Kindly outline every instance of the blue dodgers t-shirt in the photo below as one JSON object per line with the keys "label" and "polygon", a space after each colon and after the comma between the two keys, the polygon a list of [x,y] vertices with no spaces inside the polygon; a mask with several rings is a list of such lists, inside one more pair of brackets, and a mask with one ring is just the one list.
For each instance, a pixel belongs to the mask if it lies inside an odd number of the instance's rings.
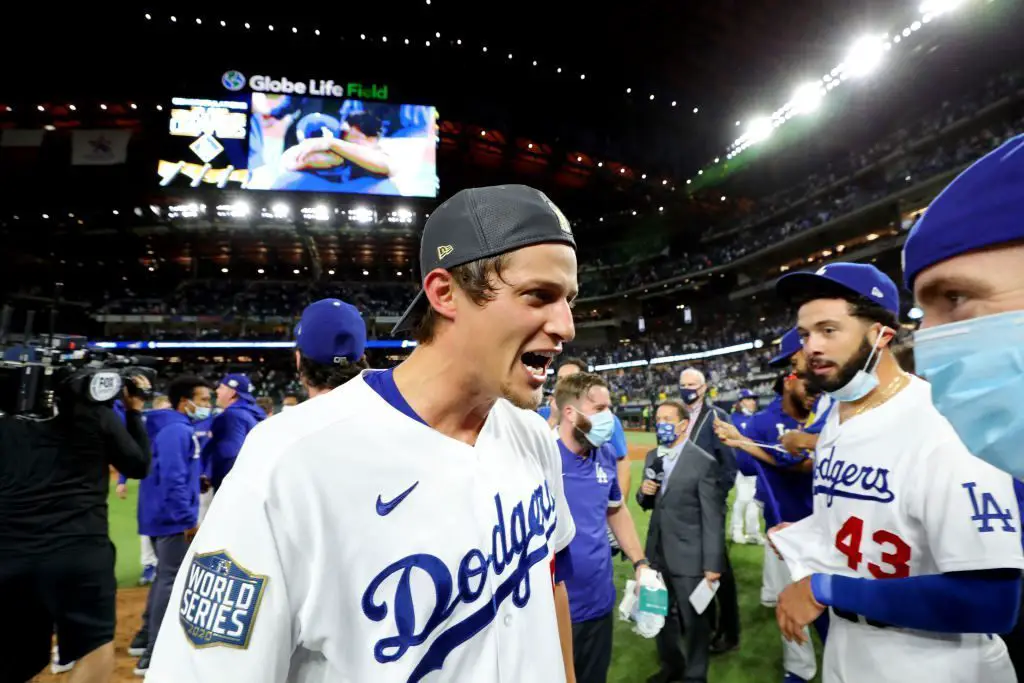
{"label": "blue dodgers t-shirt", "polygon": [[[796,522],[813,513],[813,482],[812,473],[797,472],[786,468],[775,467],[754,458],[737,448],[737,461],[741,470],[750,471],[752,465],[758,476],[756,498],[764,503],[764,514],[766,527],[771,527],[781,522]],[[799,429],[801,424],[782,410],[782,397],[777,397],[772,403],[749,419],[743,434],[748,438],[761,444],[779,445],[782,434],[789,430]],[[765,448],[769,454],[779,458],[793,458],[789,454]]]}
{"label": "blue dodgers t-shirt", "polygon": [[584,457],[573,453],[559,439],[558,443],[562,459],[564,494],[576,526],[576,534],[568,549],[572,559],[572,576],[565,581],[568,594],[572,622],[577,623],[607,616],[613,610],[616,596],[613,574],[611,550],[607,530],[607,508],[622,504],[622,496],[616,476],[617,460],[613,446],[606,444]]}

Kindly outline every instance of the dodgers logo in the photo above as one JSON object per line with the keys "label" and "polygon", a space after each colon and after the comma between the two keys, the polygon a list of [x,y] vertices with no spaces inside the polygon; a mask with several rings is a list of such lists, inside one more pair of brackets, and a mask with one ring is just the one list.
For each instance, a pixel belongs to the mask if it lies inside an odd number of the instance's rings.
{"label": "dodgers logo", "polygon": [[229,70],[222,75],[221,80],[222,85],[228,90],[234,92],[241,90],[246,86],[246,80],[244,76],[241,72],[234,70]]}
{"label": "dodgers logo", "polygon": [[814,473],[814,495],[825,494],[827,507],[831,507],[836,497],[885,503],[894,501],[895,493],[889,488],[888,479],[889,469],[862,466],[835,458],[835,450],[834,446],[827,456],[816,463]]}
{"label": "dodgers logo", "polygon": [[[441,671],[447,655],[480,632],[495,619],[501,605],[509,598],[517,608],[525,607],[531,596],[530,568],[548,558],[548,541],[556,528],[555,501],[546,482],[536,488],[529,500],[516,503],[507,519],[500,494],[495,497],[497,523],[493,526],[490,549],[471,549],[465,554],[454,573],[439,557],[422,553],[401,558],[384,569],[372,580],[362,596],[362,609],[369,619],[379,622],[391,615],[396,633],[376,642],[373,656],[382,664],[401,660],[410,649],[422,645],[443,625],[443,630],[424,653],[406,682],[416,683],[433,671]],[[433,586],[435,594],[432,608],[424,605],[413,593],[414,578],[417,586],[428,580]],[[448,623],[459,604],[478,607],[458,622]],[[383,594],[385,582],[394,586],[390,602]],[[497,585],[492,594],[482,597],[488,584]],[[487,580],[492,570],[497,579],[492,583]],[[417,624],[424,625],[417,633]]]}
{"label": "dodgers logo", "polygon": [[189,569],[179,608],[179,619],[186,636],[194,647],[201,648],[220,645],[243,649],[247,648],[268,577],[255,574],[240,565],[224,550],[194,556]]}
{"label": "dodgers logo", "polygon": [[979,522],[978,529],[981,533],[991,532],[996,529],[991,522],[996,521],[1001,523],[1002,532],[1015,532],[1016,530],[1012,523],[1013,515],[1010,508],[1002,508],[992,493],[982,491],[980,501],[975,490],[977,486],[977,482],[966,482],[961,485],[968,492],[973,510],[972,521]]}

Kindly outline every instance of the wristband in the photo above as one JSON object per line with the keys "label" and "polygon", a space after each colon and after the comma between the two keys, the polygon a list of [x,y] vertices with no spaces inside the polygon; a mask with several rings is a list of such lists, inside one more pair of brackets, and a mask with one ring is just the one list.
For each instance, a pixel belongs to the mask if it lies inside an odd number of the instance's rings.
{"label": "wristband", "polygon": [[641,566],[650,567],[650,562],[645,558],[643,558],[633,563],[634,570],[636,570]]}

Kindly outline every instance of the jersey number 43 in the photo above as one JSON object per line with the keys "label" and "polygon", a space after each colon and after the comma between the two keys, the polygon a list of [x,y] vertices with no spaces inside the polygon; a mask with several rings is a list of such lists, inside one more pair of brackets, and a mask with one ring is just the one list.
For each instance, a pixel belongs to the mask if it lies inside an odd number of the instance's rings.
{"label": "jersey number 43", "polygon": [[[868,570],[875,579],[909,577],[910,571],[911,547],[894,533],[884,529],[875,531],[870,540],[883,548],[881,555],[882,565],[869,562],[867,566]],[[836,534],[835,547],[846,556],[849,568],[857,571],[863,559],[862,544],[864,533],[864,521],[856,516],[850,516]],[[886,550],[891,547],[891,552]]]}

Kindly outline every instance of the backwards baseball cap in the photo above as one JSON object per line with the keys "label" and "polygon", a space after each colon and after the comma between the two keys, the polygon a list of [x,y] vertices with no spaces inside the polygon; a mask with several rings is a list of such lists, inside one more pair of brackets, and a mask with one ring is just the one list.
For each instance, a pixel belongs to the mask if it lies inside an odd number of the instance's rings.
{"label": "backwards baseball cap", "polygon": [[912,291],[915,277],[930,266],[971,251],[1024,239],[1024,134],[1013,138],[977,161],[955,179],[934,200],[911,231],[904,245],[903,256],[904,284]]}
{"label": "backwards baseball cap", "polygon": [[800,338],[798,330],[795,328],[786,332],[782,337],[780,341],[780,348],[779,353],[770,360],[768,364],[771,367],[780,367],[788,365],[793,355],[802,349],[802,341]]}
{"label": "backwards baseball cap", "polygon": [[838,288],[854,294],[880,305],[894,314],[899,314],[899,294],[897,286],[890,278],[873,265],[857,263],[834,263],[822,267],[814,272],[804,271],[789,274],[779,279],[776,285],[776,292],[782,298],[789,301],[822,292],[822,298],[828,298],[827,292]]}
{"label": "backwards baseball cap", "polygon": [[[576,247],[568,219],[544,193],[525,185],[502,185],[467,189],[458,192],[433,211],[424,226],[420,249],[420,272],[423,279],[436,268],[448,269],[484,258],[493,257],[528,246],[543,243],[560,243]],[[415,326],[430,304],[422,288],[391,332],[407,331]]]}
{"label": "backwards baseball cap", "polygon": [[321,364],[337,364],[342,358],[352,362],[358,362],[363,356],[366,344],[366,326],[359,311],[353,306],[335,298],[326,298],[312,303],[305,308],[295,329],[296,345],[303,355]]}
{"label": "backwards baseball cap", "polygon": [[228,374],[219,383],[235,390],[240,398],[250,402],[254,401],[252,394],[254,387],[246,374]]}

